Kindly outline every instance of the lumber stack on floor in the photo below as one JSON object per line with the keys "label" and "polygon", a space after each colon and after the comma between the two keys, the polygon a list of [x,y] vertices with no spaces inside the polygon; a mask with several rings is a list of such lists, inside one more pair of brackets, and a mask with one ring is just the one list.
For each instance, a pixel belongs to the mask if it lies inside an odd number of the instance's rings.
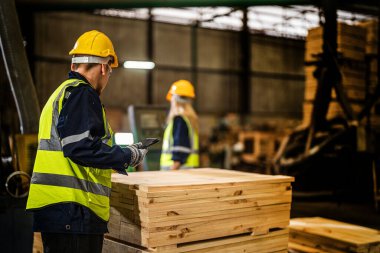
{"label": "lumber stack on floor", "polygon": [[289,240],[289,249],[293,252],[303,252],[307,253],[316,252],[326,252],[343,253],[347,252],[374,253],[380,252],[380,231],[373,229],[328,219],[317,217],[310,218],[296,218],[291,220],[289,227],[290,231]]}
{"label": "lumber stack on floor", "polygon": [[[260,252],[286,252],[288,233],[286,229],[289,222],[291,198],[291,187],[292,177],[264,175],[227,170],[211,169],[194,169],[175,171],[155,171],[131,173],[128,177],[116,174],[112,177],[111,212],[108,240],[103,252],[114,252],[109,250],[113,248],[129,247],[131,252],[240,252],[232,250],[238,248],[251,253],[250,249],[260,248]],[[117,246],[117,242],[125,246]]]}

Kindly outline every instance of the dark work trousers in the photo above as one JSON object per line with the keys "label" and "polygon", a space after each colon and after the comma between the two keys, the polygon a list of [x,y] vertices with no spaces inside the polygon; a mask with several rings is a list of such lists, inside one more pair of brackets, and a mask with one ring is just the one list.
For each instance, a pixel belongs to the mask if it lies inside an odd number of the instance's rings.
{"label": "dark work trousers", "polygon": [[41,233],[43,243],[44,253],[102,253],[103,240],[104,234],[78,234],[56,233]]}

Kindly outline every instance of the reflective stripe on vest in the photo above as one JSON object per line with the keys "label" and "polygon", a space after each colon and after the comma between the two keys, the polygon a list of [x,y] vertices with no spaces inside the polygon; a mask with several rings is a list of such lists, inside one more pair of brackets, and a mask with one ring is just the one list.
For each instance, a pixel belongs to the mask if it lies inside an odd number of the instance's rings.
{"label": "reflective stripe on vest", "polygon": [[199,147],[198,134],[193,129],[187,117],[182,116],[182,117],[186,123],[188,130],[190,140],[190,144],[191,148],[187,147],[179,146],[173,146],[174,141],[173,140],[173,127],[174,123],[173,120],[169,123],[165,130],[164,134],[163,141],[162,151],[160,159],[160,164],[161,170],[168,170],[173,164],[172,156],[172,152],[179,151],[179,152],[188,153],[189,155],[187,159],[185,164],[181,165],[180,169],[186,169],[199,167]]}
{"label": "reflective stripe on vest", "polygon": [[[89,85],[83,81],[75,79],[70,79],[61,84],[51,96],[42,111],[40,120],[39,137],[39,145],[34,166],[27,205],[27,209],[32,209],[41,208],[53,204],[67,202],[74,202],[87,207],[93,211],[97,216],[106,221],[109,219],[109,198],[111,191],[111,169],[99,169],[90,167],[80,166],[64,156],[62,150],[63,146],[79,141],[85,138],[93,139],[89,131],[66,137],[60,140],[56,127],[64,98],[66,98],[71,94],[65,89],[81,85]],[[106,120],[104,108],[103,110],[103,117],[105,134],[102,138],[102,142],[112,147],[112,132]]]}

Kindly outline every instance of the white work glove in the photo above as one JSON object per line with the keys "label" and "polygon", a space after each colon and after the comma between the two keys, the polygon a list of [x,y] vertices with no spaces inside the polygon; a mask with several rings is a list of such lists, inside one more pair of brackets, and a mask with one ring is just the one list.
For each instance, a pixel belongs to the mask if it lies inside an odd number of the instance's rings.
{"label": "white work glove", "polygon": [[131,151],[131,158],[129,166],[134,167],[138,166],[143,160],[148,151],[148,150],[143,148],[141,142],[137,143],[136,143],[126,147]]}

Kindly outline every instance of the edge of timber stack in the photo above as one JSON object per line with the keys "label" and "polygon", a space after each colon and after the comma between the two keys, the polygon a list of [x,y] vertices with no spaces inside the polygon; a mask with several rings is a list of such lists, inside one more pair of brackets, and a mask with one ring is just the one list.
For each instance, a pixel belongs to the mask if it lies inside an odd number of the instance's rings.
{"label": "edge of timber stack", "polygon": [[111,214],[109,225],[109,232],[104,242],[103,253],[136,252],[163,252],[167,253],[194,252],[287,252],[288,231],[287,227],[289,223],[292,192],[291,185],[295,178],[287,176],[275,176],[217,169],[192,169],[175,171],[151,171],[130,173],[128,177],[117,174],[112,175]]}
{"label": "edge of timber stack", "polygon": [[289,227],[290,232],[289,241],[289,249],[293,252],[303,252],[307,253],[312,252],[326,252],[343,253],[347,252],[374,253],[380,252],[380,231],[378,230],[352,224],[341,222],[335,220],[318,217],[312,217],[308,218],[299,218],[291,219]]}

